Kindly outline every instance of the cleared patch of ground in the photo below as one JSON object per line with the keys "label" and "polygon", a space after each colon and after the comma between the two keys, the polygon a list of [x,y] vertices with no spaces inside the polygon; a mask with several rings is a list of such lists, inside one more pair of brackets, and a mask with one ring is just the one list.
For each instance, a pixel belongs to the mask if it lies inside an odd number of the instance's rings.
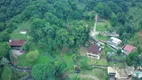
{"label": "cleared patch of ground", "polygon": [[81,48],[80,46],[79,52],[80,56],[86,56],[87,50],[87,48],[82,46]]}
{"label": "cleared patch of ground", "polygon": [[111,28],[112,27],[110,21],[106,20],[103,20],[103,22],[97,22],[96,30],[99,31],[106,31],[106,30]]}
{"label": "cleared patch of ground", "polygon": [[[28,36],[29,29],[30,31],[31,24],[28,22],[23,22],[23,23],[19,25],[17,29],[13,31],[14,32],[10,35],[11,37],[11,39],[19,39],[26,40],[31,37]],[[27,34],[21,34],[20,31],[23,30],[27,30]]]}

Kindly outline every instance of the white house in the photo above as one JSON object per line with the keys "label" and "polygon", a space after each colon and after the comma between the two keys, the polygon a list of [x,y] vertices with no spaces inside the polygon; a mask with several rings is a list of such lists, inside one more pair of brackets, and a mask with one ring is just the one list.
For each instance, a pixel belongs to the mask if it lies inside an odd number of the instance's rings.
{"label": "white house", "polygon": [[115,74],[115,78],[118,80],[123,80],[123,79],[127,80],[128,79],[128,75],[126,71],[126,69],[121,69],[117,67],[108,67],[107,70],[108,70],[108,74],[113,74],[111,73]]}
{"label": "white house", "polygon": [[102,48],[98,47],[96,44],[92,44],[88,49],[87,56],[88,57],[96,59],[100,59]]}
{"label": "white house", "polygon": [[122,43],[122,40],[119,39],[114,37],[111,37],[107,42],[107,44],[115,48]]}

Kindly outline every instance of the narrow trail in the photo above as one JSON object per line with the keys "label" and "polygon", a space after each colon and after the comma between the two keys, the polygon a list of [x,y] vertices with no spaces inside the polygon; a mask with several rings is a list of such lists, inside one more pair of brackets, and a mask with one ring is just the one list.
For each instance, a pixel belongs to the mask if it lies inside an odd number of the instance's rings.
{"label": "narrow trail", "polygon": [[15,69],[19,72],[27,72],[28,74],[29,75],[20,79],[23,80],[32,80],[32,77],[31,72],[32,68],[28,67],[26,68],[22,68],[21,66],[21,68],[12,64],[11,62],[9,65],[9,66]]}
{"label": "narrow trail", "polygon": [[[91,30],[90,33],[91,31],[90,35],[94,40],[94,37],[100,33],[99,31],[96,31],[97,23],[98,16],[97,13],[94,19],[95,19],[94,22],[93,30],[92,28]],[[88,26],[87,24],[86,26]]]}
{"label": "narrow trail", "polygon": [[80,77],[83,78],[88,78],[94,80],[101,80],[96,77],[91,75],[85,74],[80,74]]}

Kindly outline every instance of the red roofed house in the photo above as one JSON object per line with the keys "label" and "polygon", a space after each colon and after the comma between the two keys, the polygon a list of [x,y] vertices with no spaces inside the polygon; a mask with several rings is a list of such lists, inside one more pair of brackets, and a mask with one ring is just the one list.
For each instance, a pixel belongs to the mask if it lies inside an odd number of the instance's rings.
{"label": "red roofed house", "polygon": [[137,48],[131,45],[129,45],[127,44],[123,49],[123,53],[125,53],[127,55],[136,49]]}
{"label": "red roofed house", "polygon": [[100,59],[101,53],[102,48],[98,47],[96,44],[92,44],[88,49],[87,56],[91,58]]}
{"label": "red roofed house", "polygon": [[27,40],[9,40],[8,44],[13,48],[16,49],[20,49],[21,45],[22,47],[26,41]]}

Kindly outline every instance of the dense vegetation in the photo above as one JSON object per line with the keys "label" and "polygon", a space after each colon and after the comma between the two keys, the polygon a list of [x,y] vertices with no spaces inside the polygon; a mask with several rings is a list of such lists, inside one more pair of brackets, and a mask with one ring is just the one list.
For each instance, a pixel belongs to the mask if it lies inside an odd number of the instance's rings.
{"label": "dense vegetation", "polygon": [[[129,40],[134,38],[135,34],[141,30],[142,28],[142,4],[141,0],[0,0],[0,60],[3,57],[9,58],[8,55],[10,48],[7,43],[10,38],[13,31],[18,28],[21,23],[29,22],[31,25],[28,31],[29,31],[28,34],[29,38],[25,40],[27,40],[26,44],[22,47],[25,51],[30,52],[26,56],[27,60],[31,61],[29,62],[34,62],[36,59],[38,55],[39,57],[40,52],[36,51],[40,49],[45,55],[48,54],[60,53],[64,48],[68,48],[69,49],[68,53],[75,53],[77,52],[79,47],[85,43],[89,38],[90,27],[87,27],[87,22],[85,21],[93,20],[95,16],[95,14],[97,14],[102,18],[110,21],[112,25],[112,28],[107,30],[110,31],[115,31],[120,34],[120,38],[125,42],[123,43],[129,43]],[[49,80],[59,76],[56,75],[64,70],[65,66],[61,67],[61,65],[64,61],[61,59],[60,63],[55,60],[46,64],[37,64],[33,69],[33,75],[36,80],[45,80],[47,79],[41,76],[47,76],[48,73],[52,73],[50,76]],[[137,66],[141,65],[141,57],[138,57],[142,50],[141,47],[142,43],[137,40],[134,40],[134,45],[138,47],[138,50],[135,55],[133,54],[128,56],[127,61],[128,65],[133,65]],[[42,68],[44,72],[47,67],[52,69],[51,70],[47,70],[47,74],[45,72],[42,73],[43,75],[35,74],[38,72],[42,72],[38,70],[38,69]],[[4,70],[0,70],[0,74],[6,71]],[[33,53],[37,53],[38,54],[33,56]],[[5,68],[2,65],[1,68]],[[39,77],[36,76],[39,75]],[[53,63],[55,64],[50,64]]]}

